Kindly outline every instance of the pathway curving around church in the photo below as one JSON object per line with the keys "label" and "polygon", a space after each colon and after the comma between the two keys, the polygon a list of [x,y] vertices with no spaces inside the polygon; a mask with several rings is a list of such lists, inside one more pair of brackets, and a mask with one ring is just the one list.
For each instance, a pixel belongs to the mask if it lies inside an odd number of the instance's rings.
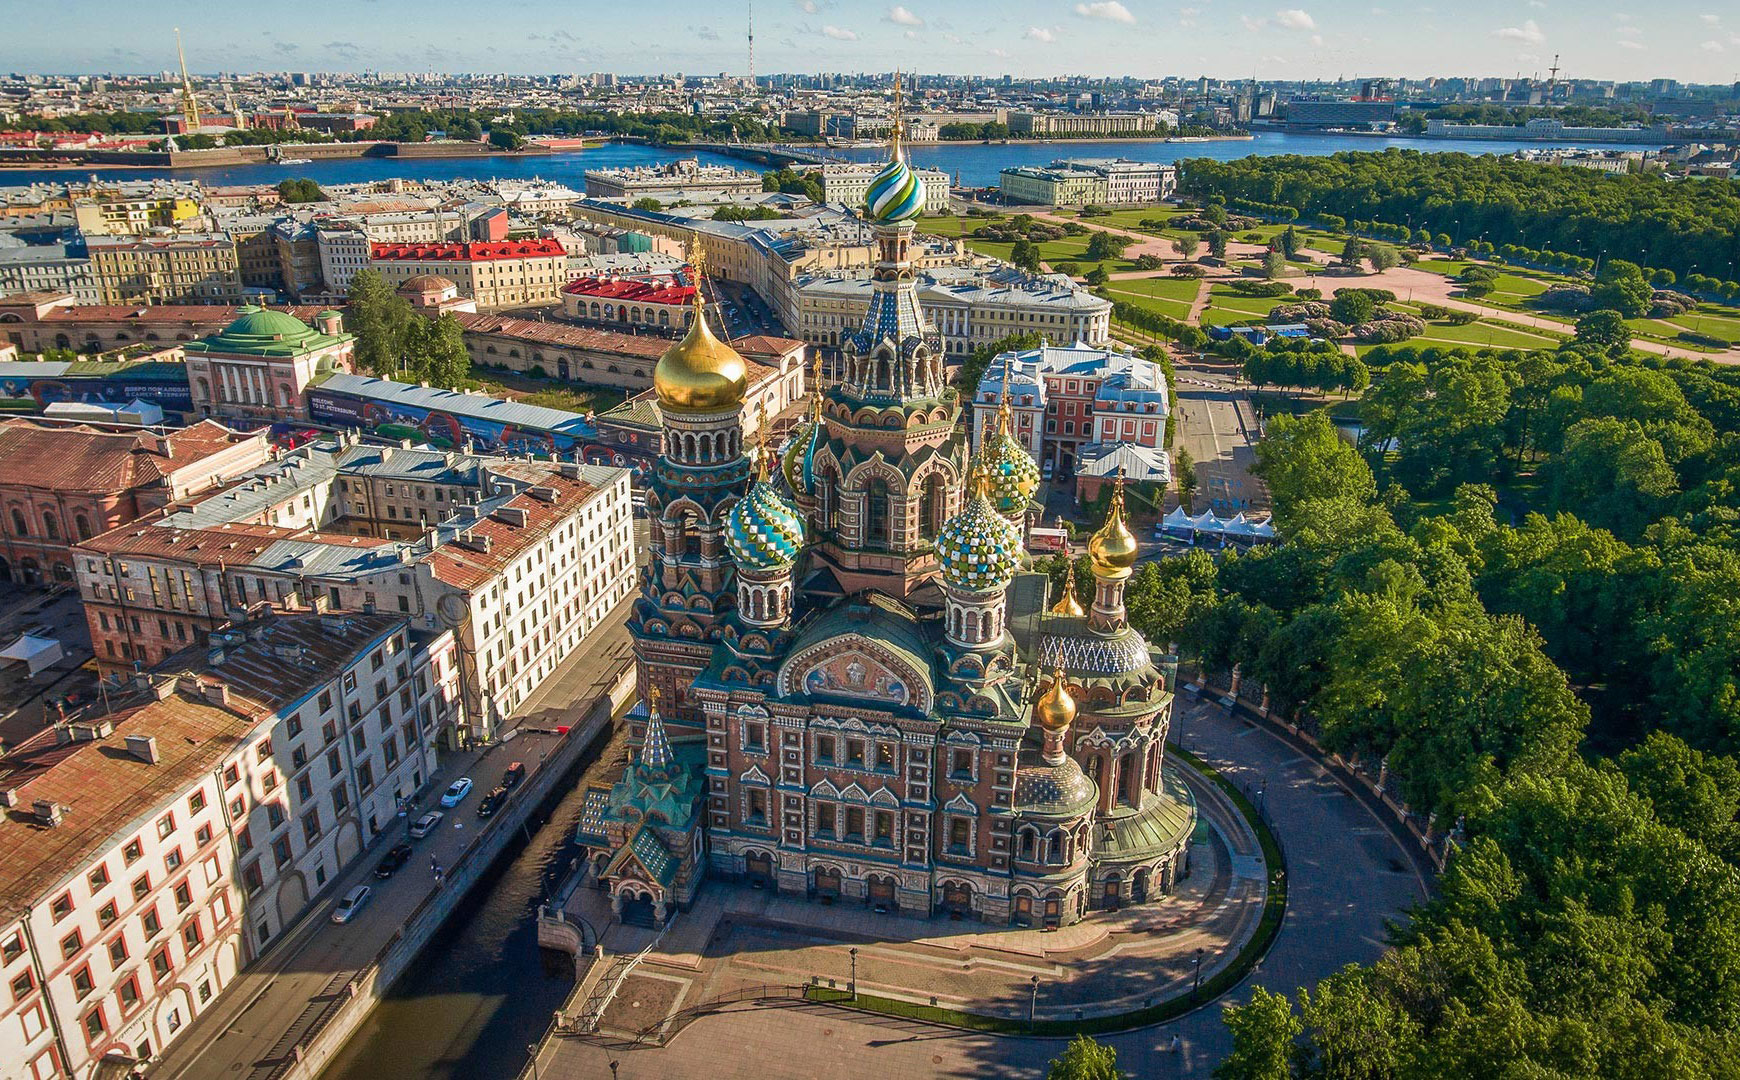
{"label": "pathway curving around church", "polygon": [[[916,922],[907,938],[860,913],[764,896],[763,916],[725,913],[738,889],[711,889],[719,909],[706,935],[685,949],[667,938],[667,961],[641,970],[646,986],[624,986],[611,1028],[636,1030],[665,1012],[716,998],[747,982],[804,982],[811,973],[846,980],[841,932],[854,928],[859,938],[858,974],[864,991],[888,994],[929,984],[940,998],[986,993],[1002,1013],[1025,1007],[1030,968],[1047,970],[1039,1015],[1059,1015],[1087,998],[1124,999],[1126,1008],[1190,975],[1189,956],[1212,932],[1239,941],[1236,918],[1223,923],[1229,910],[1242,910],[1239,873],[1256,873],[1247,937],[1260,910],[1262,879],[1232,826],[1198,785],[1195,789],[1215,837],[1192,857],[1209,855],[1179,894],[1159,904],[1081,923],[1098,940],[1022,958],[1012,935],[943,921]],[[1281,738],[1208,704],[1180,698],[1174,718],[1184,745],[1241,787],[1261,790],[1268,817],[1288,856],[1288,912],[1275,943],[1255,973],[1229,996],[1170,1023],[1101,1038],[1118,1049],[1121,1067],[1143,1077],[1208,1076],[1230,1043],[1219,1016],[1223,1002],[1245,1000],[1253,983],[1284,991],[1313,983],[1348,963],[1371,961],[1384,948],[1384,924],[1426,895],[1414,861],[1382,821],[1320,766]],[[696,1019],[670,1036],[667,1045],[630,1049],[621,1041],[559,1039],[544,1048],[537,1063],[539,1080],[602,1077],[614,1060],[623,1079],[692,1075],[763,1080],[825,1076],[839,1080],[900,1080],[907,1077],[1041,1077],[1064,1041],[986,1035],[819,1005],[778,1002],[740,1005]],[[1136,929],[1179,919],[1172,931],[1143,938]],[[976,931],[996,939],[994,949],[969,941]],[[1141,956],[1144,939],[1149,947],[1178,956]],[[816,910],[841,916],[836,925],[813,917]]]}

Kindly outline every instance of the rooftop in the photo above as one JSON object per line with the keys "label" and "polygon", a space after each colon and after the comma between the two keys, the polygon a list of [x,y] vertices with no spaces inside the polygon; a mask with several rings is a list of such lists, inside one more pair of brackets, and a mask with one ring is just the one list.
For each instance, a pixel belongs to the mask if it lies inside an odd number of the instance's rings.
{"label": "rooftop", "polygon": [[394,261],[484,261],[536,257],[565,257],[566,251],[555,238],[543,237],[538,239],[491,242],[377,243],[371,244],[371,259]]}
{"label": "rooftop", "polygon": [[235,432],[210,419],[167,436],[149,432],[111,432],[81,425],[50,424],[26,418],[0,421],[0,481],[10,486],[73,492],[119,492],[158,484],[178,469],[257,436]]}

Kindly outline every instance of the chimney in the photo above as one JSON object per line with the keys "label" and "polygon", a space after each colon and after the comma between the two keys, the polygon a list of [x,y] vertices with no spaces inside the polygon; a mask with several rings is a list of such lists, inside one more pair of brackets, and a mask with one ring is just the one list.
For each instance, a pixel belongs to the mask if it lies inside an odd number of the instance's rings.
{"label": "chimney", "polygon": [[225,650],[221,645],[217,645],[208,650],[207,659],[208,666],[214,667],[221,666],[225,661],[227,655]]}
{"label": "chimney", "polygon": [[230,694],[228,685],[224,683],[201,684],[201,692],[207,703],[223,708],[228,708]]}
{"label": "chimney", "polygon": [[33,803],[33,809],[40,823],[51,827],[58,826],[63,819],[64,809],[60,804],[51,800],[38,800]]}
{"label": "chimney", "polygon": [[128,752],[141,761],[148,764],[157,764],[160,759],[155,737],[147,735],[128,735],[125,740]]}
{"label": "chimney", "polygon": [[0,789],[0,807],[11,809],[18,807],[21,801],[21,795],[17,788]]}

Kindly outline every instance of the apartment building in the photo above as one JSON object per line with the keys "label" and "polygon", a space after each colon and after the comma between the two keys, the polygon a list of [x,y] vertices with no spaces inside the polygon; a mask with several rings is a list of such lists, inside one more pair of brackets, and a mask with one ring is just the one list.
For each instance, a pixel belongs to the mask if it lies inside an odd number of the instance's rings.
{"label": "apartment building", "polygon": [[192,234],[168,238],[87,236],[87,247],[101,305],[236,304],[242,300],[243,286],[235,244],[227,236]]}
{"label": "apartment building", "polygon": [[146,186],[124,185],[112,188],[93,187],[82,191],[72,198],[72,208],[77,228],[87,236],[143,236],[155,230],[183,228],[203,213],[197,185],[187,186],[171,183],[167,186],[148,181]]}
{"label": "apartment building", "polygon": [[89,259],[67,244],[0,247],[0,295],[16,293],[63,292],[73,295],[80,304],[93,304],[99,302],[100,297]]}
{"label": "apartment building", "polygon": [[1044,166],[1020,166],[1002,170],[1000,174],[1000,188],[1007,202],[1018,204],[1069,206],[1157,203],[1176,191],[1177,173],[1174,165],[1115,159],[1061,159]]}
{"label": "apartment building", "polygon": [[1035,460],[1061,477],[1075,470],[1084,457],[1100,457],[1105,446],[1119,444],[1164,451],[1170,403],[1163,373],[1158,365],[1128,353],[1079,343],[1065,347],[1048,346],[1001,355],[991,361],[973,397],[971,433],[974,445],[981,445],[988,431],[994,432],[1007,369],[1012,430]]}
{"label": "apartment building", "polygon": [[271,453],[265,431],[242,434],[210,421],[164,435],[151,432],[117,432],[17,417],[0,423],[0,571],[0,579],[25,585],[70,584],[74,579],[73,545],[132,521],[148,511],[211,488],[266,461]]}
{"label": "apartment building", "polygon": [[348,294],[351,283],[357,273],[369,266],[371,238],[360,226],[348,222],[320,223],[316,230],[316,241],[321,277],[326,291],[331,294]]}
{"label": "apartment building", "polygon": [[412,278],[423,275],[441,276],[455,283],[461,295],[473,299],[480,310],[555,304],[560,301],[560,288],[568,281],[566,252],[557,240],[547,237],[530,240],[466,243],[372,243],[369,267],[380,272],[388,285],[396,289]]}
{"label": "apartment building", "polygon": [[415,638],[402,615],[309,615],[264,617],[232,629],[110,689],[111,711],[63,720],[0,757],[0,797],[9,808],[0,825],[0,974],[12,992],[0,1012],[0,1058],[14,1077],[117,1075],[156,1056],[223,992],[240,969],[268,948],[393,819],[400,801],[421,787],[437,765],[429,733],[460,700],[450,631]]}
{"label": "apartment building", "polygon": [[97,662],[104,671],[127,671],[135,660],[148,664],[261,608],[387,613],[408,616],[418,631],[454,630],[470,735],[484,738],[545,679],[631,588],[633,557],[629,472],[620,469],[358,444],[349,437],[312,443],[244,476],[223,490],[79,544],[76,570]]}

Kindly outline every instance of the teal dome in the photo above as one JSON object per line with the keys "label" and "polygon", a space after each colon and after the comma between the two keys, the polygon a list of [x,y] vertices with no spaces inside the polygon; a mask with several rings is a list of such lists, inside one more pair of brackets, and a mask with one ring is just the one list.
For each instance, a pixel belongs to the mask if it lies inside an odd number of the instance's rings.
{"label": "teal dome", "polygon": [[298,340],[318,333],[314,329],[293,316],[286,313],[267,309],[243,309],[242,314],[221,332],[221,336],[228,338],[240,337],[271,340]]}
{"label": "teal dome", "polygon": [[1000,513],[1007,515],[1025,512],[1041,480],[1039,467],[1025,448],[1009,429],[1007,412],[1000,412],[998,427],[986,440],[974,458],[972,469],[987,478],[990,496]]}
{"label": "teal dome", "polygon": [[983,474],[975,473],[969,484],[970,497],[962,512],[945,522],[937,537],[936,545],[943,578],[949,584],[960,589],[982,592],[1005,587],[1019,569],[1020,543],[1016,530],[998,511],[988,493],[988,482]]}
{"label": "teal dome", "polygon": [[813,476],[813,457],[820,440],[822,425],[814,418],[807,418],[798,424],[781,458],[780,467],[787,486],[794,496],[810,493]]}
{"label": "teal dome", "polygon": [[728,519],[725,538],[727,546],[739,567],[751,571],[769,571],[789,567],[801,552],[805,537],[804,521],[796,507],[764,477],[753,485],[748,493],[733,506]]}
{"label": "teal dome", "polygon": [[912,220],[923,211],[925,198],[922,181],[906,162],[897,147],[894,158],[872,178],[866,193],[866,207],[870,217],[879,224],[895,224]]}
{"label": "teal dome", "polygon": [[187,344],[184,348],[187,353],[196,355],[209,353],[266,356],[295,356],[319,350],[351,340],[349,335],[326,335],[286,312],[248,306],[239,309],[238,317],[217,333]]}

